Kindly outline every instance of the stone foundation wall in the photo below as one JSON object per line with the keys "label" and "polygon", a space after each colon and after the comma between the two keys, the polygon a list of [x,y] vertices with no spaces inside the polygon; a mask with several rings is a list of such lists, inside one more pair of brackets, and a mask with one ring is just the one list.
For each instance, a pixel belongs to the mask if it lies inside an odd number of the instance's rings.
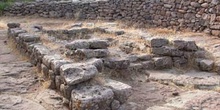
{"label": "stone foundation wall", "polygon": [[201,32],[205,32],[213,35],[220,36],[220,4],[218,0],[108,0],[110,1],[82,2],[51,2],[47,3],[43,2],[25,3],[18,3],[9,8],[5,10],[5,15],[38,15],[42,17],[57,18],[63,17],[68,18],[77,18],[81,20],[86,19],[90,19],[95,20],[93,19],[110,20],[116,20],[129,21],[136,24],[140,26],[147,24],[164,27],[169,27],[178,30],[186,29]]}

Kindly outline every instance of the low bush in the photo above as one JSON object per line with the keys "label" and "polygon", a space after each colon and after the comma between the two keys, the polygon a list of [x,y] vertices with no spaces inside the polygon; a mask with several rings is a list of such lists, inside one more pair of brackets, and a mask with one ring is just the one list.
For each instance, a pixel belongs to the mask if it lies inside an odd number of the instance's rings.
{"label": "low bush", "polygon": [[0,15],[2,15],[4,9],[9,6],[13,3],[14,3],[14,0],[1,0],[0,3]]}

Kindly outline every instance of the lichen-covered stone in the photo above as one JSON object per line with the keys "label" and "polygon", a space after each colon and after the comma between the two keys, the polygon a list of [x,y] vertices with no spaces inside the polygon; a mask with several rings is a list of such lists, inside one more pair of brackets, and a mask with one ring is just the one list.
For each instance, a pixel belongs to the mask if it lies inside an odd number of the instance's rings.
{"label": "lichen-covered stone", "polygon": [[174,66],[179,68],[182,67],[186,67],[188,64],[188,60],[186,58],[182,57],[173,57],[173,64]]}
{"label": "lichen-covered stone", "polygon": [[209,71],[213,70],[214,65],[214,61],[206,59],[196,59],[196,62],[200,70],[205,71]]}
{"label": "lichen-covered stone", "polygon": [[90,45],[90,43],[86,40],[78,40],[74,41],[65,45],[66,48],[71,50],[82,49],[89,49]]}
{"label": "lichen-covered stone", "polygon": [[103,58],[108,56],[109,55],[109,51],[106,49],[93,49],[95,50],[91,49],[78,49],[73,53],[81,59],[86,58]]}
{"label": "lichen-covered stone", "polygon": [[126,59],[120,58],[109,58],[104,60],[104,65],[109,68],[114,69],[127,69],[129,67],[130,63],[130,61]]}
{"label": "lichen-covered stone", "polygon": [[55,59],[51,61],[51,66],[50,66],[52,70],[53,70],[56,75],[60,75],[60,67],[65,64],[70,64],[71,62],[72,61],[59,59]]}
{"label": "lichen-covered stone", "polygon": [[92,58],[94,59],[91,59],[85,62],[90,65],[94,65],[100,73],[101,71],[102,73],[103,67],[104,65],[102,60],[100,59]]}
{"label": "lichen-covered stone", "polygon": [[120,102],[116,100],[113,100],[111,104],[111,109],[114,110],[118,110],[120,106]]}
{"label": "lichen-covered stone", "polygon": [[95,77],[96,74],[98,74],[98,70],[97,69],[94,65],[90,65],[86,64],[74,63],[76,64],[66,64],[60,67],[60,73],[66,83],[66,84],[70,85],[74,85],[80,83],[84,81],[86,81],[94,77]]}
{"label": "lichen-covered stone", "polygon": [[174,47],[172,47],[162,46],[164,47],[152,48],[152,53],[157,55],[170,56],[183,56],[184,52],[179,50]]}
{"label": "lichen-covered stone", "polygon": [[27,31],[20,28],[11,28],[13,29],[9,29],[8,32],[9,37],[11,37],[15,39],[17,37],[18,37],[19,34],[23,33],[27,33]]}
{"label": "lichen-covered stone", "polygon": [[19,39],[24,42],[36,42],[40,41],[40,37],[35,35],[29,34],[25,33],[27,34],[22,33],[18,35]]}
{"label": "lichen-covered stone", "polygon": [[20,26],[20,24],[18,23],[9,23],[7,24],[8,28],[19,28]]}
{"label": "lichen-covered stone", "polygon": [[90,44],[90,49],[107,49],[107,48],[109,45],[107,40],[91,39],[93,40],[89,40]]}
{"label": "lichen-covered stone", "polygon": [[167,39],[161,38],[155,38],[151,40],[151,47],[160,47],[165,46],[169,44],[169,41]]}
{"label": "lichen-covered stone", "polygon": [[186,43],[186,47],[184,49],[188,51],[194,51],[198,50],[198,46],[196,45],[195,41],[187,41]]}
{"label": "lichen-covered stone", "polygon": [[155,66],[154,62],[150,60],[151,61],[145,61],[141,62],[141,63],[143,67],[143,69],[145,69],[150,70],[155,68]]}
{"label": "lichen-covered stone", "polygon": [[158,69],[165,69],[172,68],[173,63],[171,57],[157,57],[153,58],[153,59],[155,63],[155,68]]}
{"label": "lichen-covered stone", "polygon": [[51,68],[51,64],[53,60],[61,60],[62,58],[60,55],[56,54],[52,55],[45,55],[42,60],[42,63],[48,67],[50,70]]}
{"label": "lichen-covered stone", "polygon": [[82,49],[107,49],[107,48],[109,45],[107,41],[108,40],[93,39],[89,39],[91,40],[76,40],[70,43],[66,44],[65,48],[66,46],[66,48],[71,50]]}
{"label": "lichen-covered stone", "polygon": [[71,94],[71,102],[72,110],[105,110],[111,110],[111,103],[113,100],[114,94],[112,90],[108,88],[99,86],[94,85],[96,86],[88,86],[82,87],[78,89],[74,89]]}

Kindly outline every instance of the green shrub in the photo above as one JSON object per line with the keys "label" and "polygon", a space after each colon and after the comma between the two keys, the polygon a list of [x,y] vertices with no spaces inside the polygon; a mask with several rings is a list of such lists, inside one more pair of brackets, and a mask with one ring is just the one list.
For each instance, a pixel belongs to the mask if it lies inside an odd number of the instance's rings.
{"label": "green shrub", "polygon": [[1,15],[4,9],[9,6],[15,1],[13,0],[2,0],[4,1],[0,1],[0,15]]}

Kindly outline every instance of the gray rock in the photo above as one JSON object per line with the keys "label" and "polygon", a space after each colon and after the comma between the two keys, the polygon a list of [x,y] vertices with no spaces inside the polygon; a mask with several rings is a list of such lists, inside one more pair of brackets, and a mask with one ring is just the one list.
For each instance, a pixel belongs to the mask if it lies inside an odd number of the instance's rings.
{"label": "gray rock", "polygon": [[160,47],[165,46],[169,44],[169,41],[167,39],[159,38],[155,38],[151,40],[151,47]]}
{"label": "gray rock", "polygon": [[60,67],[65,64],[69,64],[72,62],[68,60],[59,60],[55,59],[51,61],[51,66],[50,66],[53,71],[54,71],[55,75],[60,75]]}
{"label": "gray rock", "polygon": [[109,45],[107,40],[92,39],[90,40],[76,40],[68,44],[66,44],[65,48],[66,46],[66,48],[71,50],[82,49],[107,49],[107,48]]}
{"label": "gray rock", "polygon": [[62,58],[60,55],[56,54],[54,55],[45,55],[42,60],[42,63],[50,69],[51,69],[51,62],[54,60],[61,60]]}
{"label": "gray rock", "polygon": [[74,54],[77,56],[79,56],[77,57],[81,59],[88,58],[103,58],[108,56],[109,55],[109,51],[106,49],[94,49],[96,50],[88,49],[77,49]]}
{"label": "gray rock", "polygon": [[157,55],[170,56],[183,56],[184,52],[183,54],[183,51],[181,51],[175,48],[176,47],[172,47],[162,46],[164,47],[152,48],[152,53]]}
{"label": "gray rock", "polygon": [[66,84],[70,85],[74,85],[88,80],[94,77],[95,77],[96,74],[98,74],[98,72],[97,68],[93,65],[89,65],[77,63],[73,64],[66,64],[60,67],[60,73],[66,83]]}
{"label": "gray rock", "polygon": [[41,45],[33,45],[33,50],[32,51],[33,53],[32,54],[34,55],[35,59],[37,59],[40,63],[43,61],[41,61],[43,57],[44,56],[50,54],[50,50],[45,46],[40,44]]}
{"label": "gray rock", "polygon": [[62,84],[60,86],[60,91],[61,93],[66,99],[71,100],[71,94],[72,90],[76,88],[76,86],[73,86]]}
{"label": "gray rock", "polygon": [[111,89],[105,87],[97,86],[86,86],[78,89],[74,89],[72,92],[71,97],[71,102],[72,110],[80,109],[81,110],[86,110],[84,109],[93,110],[110,110],[111,104],[112,103],[114,94]]}
{"label": "gray rock", "polygon": [[194,54],[195,58],[205,58],[210,55],[209,54],[207,51],[201,51],[203,50],[199,51],[196,51]]}
{"label": "gray rock", "polygon": [[118,100],[120,103],[125,103],[129,97],[130,96],[132,95],[132,87],[128,85],[118,81],[112,80],[109,79],[108,81],[107,79],[104,85],[107,87],[111,88],[113,90],[115,97],[114,95],[114,99]]}
{"label": "gray rock", "polygon": [[198,46],[196,45],[195,41],[187,41],[186,43],[186,47],[184,49],[187,51],[194,51],[198,50]]}
{"label": "gray rock", "polygon": [[105,66],[112,69],[127,69],[129,67],[130,63],[130,61],[126,59],[120,58],[107,58],[109,59],[105,59],[104,62],[104,66]]}
{"label": "gray rock", "polygon": [[175,48],[176,46],[176,48],[181,50],[184,49],[186,46],[186,41],[182,40],[176,40],[172,41],[172,42]]}
{"label": "gray rock", "polygon": [[85,62],[90,65],[94,65],[100,73],[101,71],[102,73],[103,67],[103,61],[100,59],[92,58],[94,59],[91,59]]}
{"label": "gray rock", "polygon": [[155,68],[158,69],[163,69],[172,68],[173,63],[171,57],[157,57],[153,58],[153,59],[155,63]]}
{"label": "gray rock", "polygon": [[198,46],[196,45],[195,41],[187,41],[179,40],[175,40],[172,42],[173,44],[177,49],[189,51],[194,51],[198,50]]}
{"label": "gray rock", "polygon": [[118,110],[120,106],[120,102],[116,100],[113,100],[111,104],[111,110]]}
{"label": "gray rock", "polygon": [[19,28],[20,26],[20,24],[18,23],[9,23],[7,24],[8,28]]}
{"label": "gray rock", "polygon": [[219,0],[212,0],[211,3],[216,5],[217,4],[219,3]]}
{"label": "gray rock", "polygon": [[188,64],[188,60],[186,58],[182,57],[173,57],[173,64],[174,66],[179,68],[182,67],[186,67]]}
{"label": "gray rock", "polygon": [[107,48],[109,45],[107,40],[91,39],[93,40],[89,40],[90,44],[90,49],[107,49]]}
{"label": "gray rock", "polygon": [[18,35],[22,33],[26,33],[28,31],[24,30],[23,30],[19,28],[12,28],[14,29],[9,29],[9,37],[14,37],[12,38],[18,37]]}
{"label": "gray rock", "polygon": [[143,70],[143,65],[140,63],[130,63],[130,65],[128,69],[130,71],[135,73],[136,72]]}
{"label": "gray rock", "polygon": [[206,8],[210,5],[208,3],[204,3],[200,5],[203,7]]}
{"label": "gray rock", "polygon": [[140,55],[130,55],[126,58],[131,62],[136,62],[143,61],[147,61],[152,59],[154,55],[148,54],[144,54]]}
{"label": "gray rock", "polygon": [[155,65],[153,61],[145,61],[141,62],[141,63],[143,67],[143,69],[145,69],[150,70],[155,68]]}
{"label": "gray rock", "polygon": [[191,6],[196,7],[200,7],[200,4],[197,2],[191,2],[191,4],[190,2]]}
{"label": "gray rock", "polygon": [[90,45],[90,43],[86,40],[76,40],[72,42],[65,45],[66,48],[71,50],[82,49],[89,49]]}
{"label": "gray rock", "polygon": [[196,62],[200,70],[205,71],[209,71],[213,70],[214,65],[214,61],[206,59],[196,59]]}

